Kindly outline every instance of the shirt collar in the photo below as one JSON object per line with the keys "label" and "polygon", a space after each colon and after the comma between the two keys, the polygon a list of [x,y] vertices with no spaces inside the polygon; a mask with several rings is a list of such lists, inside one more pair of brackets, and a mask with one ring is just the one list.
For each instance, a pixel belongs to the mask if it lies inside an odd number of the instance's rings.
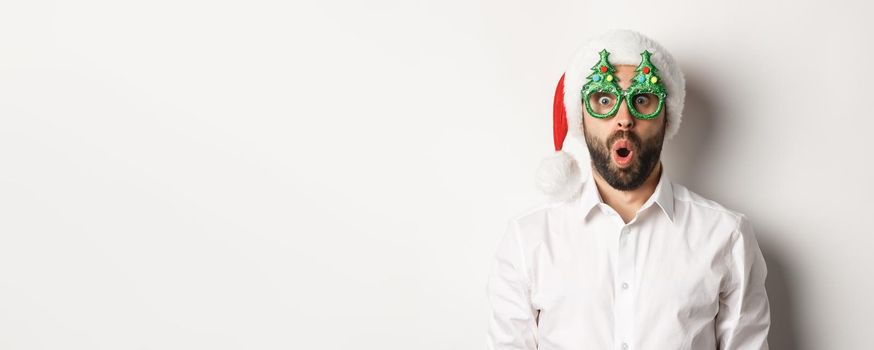
{"label": "shirt collar", "polygon": [[[641,208],[648,208],[654,201],[660,207],[670,222],[673,223],[674,209],[674,198],[672,184],[663,165],[658,183],[653,193],[647,201],[643,204]],[[592,172],[595,169],[591,169],[583,186],[581,195],[579,197],[579,202],[585,216],[589,214],[591,210],[599,204],[606,206],[597,188]]]}

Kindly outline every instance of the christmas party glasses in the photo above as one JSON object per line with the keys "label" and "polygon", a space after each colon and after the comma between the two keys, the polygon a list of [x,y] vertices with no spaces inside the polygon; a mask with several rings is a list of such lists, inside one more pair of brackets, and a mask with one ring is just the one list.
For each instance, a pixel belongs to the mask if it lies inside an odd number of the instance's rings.
{"label": "christmas party glasses", "polygon": [[637,74],[632,78],[632,83],[629,88],[624,90],[620,88],[614,75],[615,69],[608,61],[609,52],[603,49],[600,53],[600,61],[592,68],[593,72],[587,77],[589,81],[582,87],[581,92],[586,111],[593,117],[601,119],[615,116],[623,100],[627,103],[629,112],[637,119],[652,119],[657,117],[663,109],[667,94],[657,74],[658,70],[652,64],[650,60],[651,53],[647,51],[641,53],[641,62],[636,69]]}

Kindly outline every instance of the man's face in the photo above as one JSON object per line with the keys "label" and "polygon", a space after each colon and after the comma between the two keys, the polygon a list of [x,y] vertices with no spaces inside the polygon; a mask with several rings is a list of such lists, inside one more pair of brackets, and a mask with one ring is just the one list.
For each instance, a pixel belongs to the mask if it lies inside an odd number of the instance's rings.
{"label": "man's face", "polygon": [[[627,102],[623,100],[616,115],[612,117],[601,119],[593,117],[583,108],[583,132],[594,168],[613,188],[625,191],[634,190],[642,185],[658,164],[666,129],[665,108],[656,118],[643,120],[634,118],[628,110]],[[636,74],[636,67],[631,65],[615,65],[615,75],[621,88],[626,89],[631,85],[632,79]]]}

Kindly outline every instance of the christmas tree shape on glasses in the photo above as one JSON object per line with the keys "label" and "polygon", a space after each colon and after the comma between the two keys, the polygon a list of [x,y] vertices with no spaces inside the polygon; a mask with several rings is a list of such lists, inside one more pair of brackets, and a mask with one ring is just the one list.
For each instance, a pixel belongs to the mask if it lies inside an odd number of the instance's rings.
{"label": "christmas tree shape on glasses", "polygon": [[[629,102],[629,110],[634,117],[641,119],[652,119],[657,117],[664,107],[665,98],[667,94],[658,74],[658,70],[652,63],[650,59],[651,53],[645,50],[641,55],[641,61],[635,71],[638,73],[633,79],[632,84],[626,92],[626,96]],[[652,106],[648,106],[644,107],[639,98],[646,98]],[[659,100],[656,106],[654,99]]]}

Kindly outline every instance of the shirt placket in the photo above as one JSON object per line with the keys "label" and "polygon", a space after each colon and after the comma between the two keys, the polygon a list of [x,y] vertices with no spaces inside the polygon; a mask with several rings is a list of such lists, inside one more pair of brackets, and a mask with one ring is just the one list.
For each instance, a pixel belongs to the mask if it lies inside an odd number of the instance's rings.
{"label": "shirt placket", "polygon": [[616,275],[614,280],[616,284],[614,298],[615,302],[614,317],[615,342],[617,350],[628,350],[633,348],[632,340],[633,332],[633,293],[635,286],[631,283],[634,281],[635,257],[634,250],[636,246],[633,241],[632,230],[628,225],[623,225],[620,229],[617,245],[617,262]]}

